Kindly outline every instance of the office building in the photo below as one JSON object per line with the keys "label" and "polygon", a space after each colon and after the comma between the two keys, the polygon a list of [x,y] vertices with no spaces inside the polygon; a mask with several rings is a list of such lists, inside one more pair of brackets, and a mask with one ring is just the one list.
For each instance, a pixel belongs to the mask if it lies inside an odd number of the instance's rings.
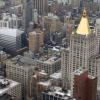
{"label": "office building", "polygon": [[17,51],[18,50],[22,48],[22,41],[21,37],[24,32],[20,30],[16,29],[15,29],[4,28],[0,29],[0,45],[4,48],[5,48],[6,51],[12,54],[16,53]]}
{"label": "office building", "polygon": [[80,6],[80,1],[82,0],[68,0],[71,1],[71,4],[73,8],[79,8]]}
{"label": "office building", "polygon": [[[75,70],[77,70],[81,65],[81,67],[89,70],[89,73],[91,69],[89,67],[89,59],[93,56],[98,54],[99,52],[99,47],[98,38],[94,31],[95,30],[90,29],[88,18],[86,10],[84,10],[79,24],[77,28],[74,32],[72,32],[70,40],[69,60],[69,65],[65,67],[69,70],[66,72],[69,72],[65,74],[65,76],[68,75],[68,77],[67,77],[69,82],[71,86],[70,85],[72,92],[73,90],[73,75],[72,75]],[[84,25],[84,29],[83,27]],[[66,59],[65,61],[67,61]],[[63,71],[62,72],[63,74]]]}
{"label": "office building", "polygon": [[46,57],[46,55],[43,57],[44,56],[40,57],[37,61],[36,59],[35,65],[41,70],[45,70],[45,72],[49,74],[49,75],[55,73],[53,72],[58,72],[56,71],[60,70],[61,66],[61,58],[54,56],[48,57],[50,58]]}
{"label": "office building", "polygon": [[[4,98],[5,94],[9,94],[10,96],[16,100],[22,100],[22,96],[21,93],[22,95],[21,90],[21,84],[17,82],[10,80],[11,79],[0,78],[0,100],[6,100],[6,99],[1,99]],[[10,100],[8,99],[8,97],[7,100]]]}
{"label": "office building", "polygon": [[60,3],[67,4],[65,3],[69,4],[70,2],[70,0],[55,0],[59,3]]}
{"label": "office building", "polygon": [[14,80],[20,83],[21,83],[22,89],[22,95],[24,99],[25,100],[30,96],[30,87],[29,83],[30,85],[31,76],[33,75],[34,71],[35,68],[33,64],[34,64],[34,63],[33,59],[26,57],[21,56],[17,56],[11,59],[7,60],[6,65],[6,74],[7,78]]}
{"label": "office building", "polygon": [[44,16],[43,20],[44,18],[44,27],[46,28],[47,32],[53,33],[54,32],[60,32],[63,25],[58,16],[54,15],[53,13],[49,13],[48,16]]}
{"label": "office building", "polygon": [[98,88],[97,91],[97,100],[99,100],[100,98],[100,88]]}
{"label": "office building", "polygon": [[59,86],[57,87],[61,86],[60,87],[62,86],[62,82],[61,71],[58,71],[50,75],[50,79],[53,86]]}
{"label": "office building", "polygon": [[3,8],[1,7],[5,6],[5,2],[1,0],[0,3],[0,8]]}
{"label": "office building", "polygon": [[9,54],[8,54],[2,50],[0,50],[0,62],[5,62],[9,56]]}
{"label": "office building", "polygon": [[5,72],[6,67],[5,65],[7,58],[11,55],[5,54],[7,53],[2,50],[0,50],[0,76],[5,76],[6,74],[6,70]]}
{"label": "office building", "polygon": [[0,62],[0,76],[5,76],[6,73],[5,70],[6,69],[5,64],[4,64]]}
{"label": "office building", "polygon": [[52,84],[50,78],[49,80],[49,75],[47,73],[46,74],[44,70],[36,70],[35,73],[36,74],[31,77],[31,83],[30,81],[31,85],[31,89],[30,87],[31,94],[29,95],[31,95],[38,100],[42,100],[42,92],[46,91],[51,85]]}
{"label": "office building", "polygon": [[37,28],[33,31],[36,31],[39,35],[39,46],[42,47],[44,46],[45,32],[41,29],[39,28]]}
{"label": "office building", "polygon": [[96,20],[95,26],[96,30],[96,34],[98,37],[99,49],[99,53],[100,51],[100,19],[99,18],[97,19]]}
{"label": "office building", "polygon": [[33,4],[33,9],[37,9],[37,12],[41,15],[47,14],[48,10],[48,0],[32,0]]}
{"label": "office building", "polygon": [[90,62],[89,67],[90,71],[89,72],[91,75],[99,77],[98,78],[97,87],[100,88],[100,55],[98,53],[98,55],[91,57],[89,61]]}
{"label": "office building", "polygon": [[22,21],[23,9],[23,4],[18,4],[20,5],[12,6],[9,8],[9,13],[12,14],[16,15],[20,21],[19,26],[18,28],[22,28]]}
{"label": "office building", "polygon": [[68,66],[69,66],[69,50],[71,49],[67,48],[66,50],[66,48],[62,50],[61,55],[61,69],[62,73],[63,87],[65,87],[67,89],[69,82],[68,78],[70,75],[69,76],[70,70]]}
{"label": "office building", "polygon": [[11,4],[14,6],[22,4],[22,0],[10,0]]}
{"label": "office building", "polygon": [[[83,67],[81,68],[85,68],[89,70],[90,70],[89,67],[89,59],[90,57],[95,55],[99,53],[99,46],[97,37],[94,31],[90,29],[89,23],[88,20],[86,11],[84,9],[83,14],[81,20],[75,33],[74,31],[71,36],[70,43],[70,49],[69,60],[70,58],[69,67],[71,68],[69,68],[71,72],[69,73],[72,73],[81,66]],[[70,76],[71,78],[71,83],[72,81],[71,86],[72,84],[71,88],[72,88],[73,80],[72,76]],[[83,27],[84,25],[84,29]]]}
{"label": "office building", "polygon": [[92,76],[88,75],[88,71],[87,70],[83,70],[79,69],[75,71],[74,76],[74,82],[73,95],[76,100],[81,100],[79,99],[84,100],[96,100],[97,90],[97,78]]}
{"label": "office building", "polygon": [[38,52],[39,50],[39,33],[37,33],[34,31],[35,32],[30,32],[29,35],[29,50],[33,52],[34,53]]}
{"label": "office building", "polygon": [[31,21],[33,21],[33,12],[32,5],[33,7],[32,0],[22,0],[23,6],[23,19],[22,17],[23,21],[23,28],[25,31],[26,32],[27,32],[27,28],[28,28]]}
{"label": "office building", "polygon": [[29,50],[33,52],[34,53],[38,52],[41,46],[42,48],[44,45],[44,34],[45,36],[44,32],[39,29],[35,29],[34,31],[29,33]]}
{"label": "office building", "polygon": [[77,100],[71,96],[71,91],[67,91],[67,92],[62,89],[61,87],[51,86],[52,87],[48,87],[50,88],[46,91],[42,93],[42,100]]}
{"label": "office building", "polygon": [[33,20],[34,24],[38,24],[39,20],[39,18],[37,17],[39,17],[37,9],[34,9],[33,14]]}
{"label": "office building", "polygon": [[0,28],[11,28],[15,29],[20,28],[21,20],[17,15],[8,13],[3,13],[0,20]]}
{"label": "office building", "polygon": [[[31,91],[30,94],[31,96],[36,98],[40,99],[41,95],[41,94],[45,89],[46,91],[46,87],[47,89],[48,87],[50,84],[49,85],[50,81],[49,83],[48,81],[49,77],[47,73],[44,72],[46,71],[41,70],[43,71],[37,70],[36,69],[35,73],[36,74],[31,77],[30,86],[31,84],[30,91]],[[45,86],[47,85],[44,85],[48,82],[47,86],[47,87]],[[42,83],[46,83],[44,84],[40,84]],[[41,88],[39,88],[40,86]],[[44,88],[42,88],[42,87],[43,87]]]}
{"label": "office building", "polygon": [[54,73],[55,72],[59,71],[61,67],[61,60],[60,51],[56,51],[56,49],[54,50],[48,50],[48,53],[47,50],[41,49],[40,50],[37,54],[36,52],[35,54],[30,51],[24,52],[24,56],[28,57],[33,59],[34,63],[34,65],[38,67],[38,69],[43,70],[48,74],[49,74],[49,75]]}

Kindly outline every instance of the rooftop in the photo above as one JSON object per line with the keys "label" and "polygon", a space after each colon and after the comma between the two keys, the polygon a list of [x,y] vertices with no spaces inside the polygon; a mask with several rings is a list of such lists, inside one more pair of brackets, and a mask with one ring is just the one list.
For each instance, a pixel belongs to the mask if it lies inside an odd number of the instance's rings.
{"label": "rooftop", "polygon": [[72,100],[76,100],[73,98],[72,99],[71,92],[69,89],[68,92],[63,91],[61,87],[55,87],[57,86],[53,87],[49,87],[51,88],[46,92],[44,93],[48,93],[46,94],[51,95],[62,98],[65,100],[70,100],[68,99]]}
{"label": "rooftop", "polygon": [[33,59],[33,61],[41,62],[45,63],[52,64],[57,61],[59,61],[61,57],[60,58],[60,53],[57,51],[53,51],[52,49],[52,53],[50,50],[49,52],[50,48],[47,53],[46,51],[45,53],[45,50],[43,50],[43,51],[36,54],[34,54],[30,51],[26,52],[24,52],[24,56],[28,57]]}
{"label": "rooftop", "polygon": [[45,63],[52,64],[60,58],[54,56],[50,58],[47,60],[43,62]]}
{"label": "rooftop", "polygon": [[4,95],[6,93],[10,90],[14,88],[15,86],[19,85],[19,83],[14,81],[2,78],[0,78],[0,96]]}
{"label": "rooftop", "polygon": [[42,69],[39,73],[40,75],[44,75],[47,76],[48,74],[43,70]]}
{"label": "rooftop", "polygon": [[86,10],[84,9],[80,22],[76,31],[77,34],[86,35],[86,37],[89,33],[90,35],[91,30],[90,32],[90,28],[87,14]]}
{"label": "rooftop", "polygon": [[18,29],[3,28],[0,28],[0,35],[5,35],[9,36],[16,37],[22,34],[24,32]]}
{"label": "rooftop", "polygon": [[15,57],[10,60],[12,63],[16,65],[17,64],[20,66],[26,67],[30,68],[29,67],[34,65],[34,60],[31,58],[19,55]]}
{"label": "rooftop", "polygon": [[81,69],[77,69],[74,73],[76,75],[80,75],[88,70],[83,69],[79,68]]}
{"label": "rooftop", "polygon": [[50,79],[49,81],[40,82],[37,84],[43,85],[49,87],[47,86],[51,86],[51,84]]}
{"label": "rooftop", "polygon": [[89,75],[88,74],[88,78],[91,79],[95,79],[96,77]]}
{"label": "rooftop", "polygon": [[54,79],[60,79],[61,77],[61,72],[56,72],[58,73],[51,74],[50,77]]}

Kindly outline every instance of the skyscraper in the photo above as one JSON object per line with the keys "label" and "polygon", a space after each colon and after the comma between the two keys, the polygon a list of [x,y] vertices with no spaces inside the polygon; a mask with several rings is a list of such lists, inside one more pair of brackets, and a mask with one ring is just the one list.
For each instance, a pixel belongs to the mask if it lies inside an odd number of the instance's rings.
{"label": "skyscraper", "polygon": [[39,33],[37,33],[34,31],[35,32],[30,32],[29,35],[29,50],[33,52],[34,52],[34,53],[39,51]]}
{"label": "skyscraper", "polygon": [[28,27],[29,27],[29,23],[34,19],[32,19],[33,15],[33,11],[32,8],[33,4],[32,6],[32,0],[23,0],[23,27],[26,32]]}
{"label": "skyscraper", "polygon": [[48,0],[33,0],[33,9],[37,9],[38,13],[41,15],[43,15],[47,13],[48,9]]}
{"label": "skyscraper", "polygon": [[[71,36],[70,43],[70,51],[69,58],[70,60],[69,65],[71,73],[70,75],[74,72],[72,71],[74,71],[80,67],[84,68],[89,69],[89,59],[90,57],[95,55],[99,53],[99,46],[97,37],[93,30],[90,29],[89,22],[86,10],[84,10],[82,16],[81,20],[75,33],[74,31]],[[73,79],[72,76],[70,76],[71,80],[72,84]]]}
{"label": "skyscraper", "polygon": [[[66,66],[69,71],[69,73],[64,74],[66,75],[70,75],[67,77],[69,81],[71,83],[70,85],[72,91],[73,89],[73,72],[81,67],[82,68],[84,68],[90,70],[92,69],[89,69],[89,61],[90,57],[91,57],[99,53],[99,45],[97,37],[94,31],[95,30],[90,29],[89,22],[86,10],[84,9],[80,22],[75,32],[72,32],[70,40],[69,60],[69,64],[70,65]],[[66,72],[68,72],[67,70]],[[90,74],[92,74],[91,72]]]}

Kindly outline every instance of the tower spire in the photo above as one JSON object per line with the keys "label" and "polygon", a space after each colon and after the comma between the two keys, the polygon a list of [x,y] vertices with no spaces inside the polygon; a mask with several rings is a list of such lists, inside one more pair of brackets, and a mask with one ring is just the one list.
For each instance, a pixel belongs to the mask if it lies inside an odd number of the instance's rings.
{"label": "tower spire", "polygon": [[84,8],[80,22],[76,31],[77,34],[86,35],[86,37],[89,33],[90,35],[90,28],[88,18],[87,12],[85,8]]}

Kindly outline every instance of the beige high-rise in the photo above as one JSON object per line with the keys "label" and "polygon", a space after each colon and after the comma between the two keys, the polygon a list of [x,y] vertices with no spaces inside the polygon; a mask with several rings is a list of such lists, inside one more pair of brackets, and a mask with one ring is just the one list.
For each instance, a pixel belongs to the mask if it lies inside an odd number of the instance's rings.
{"label": "beige high-rise", "polygon": [[[98,40],[96,35],[90,28],[87,15],[86,11],[84,9],[83,14],[81,20],[76,31],[76,32],[71,35],[70,44],[70,53],[69,58],[70,60],[69,65],[70,69],[71,73],[70,71],[71,74],[76,70],[80,68],[84,68],[89,70],[89,61],[90,57],[91,57],[99,53],[99,49]],[[73,88],[73,78],[72,76],[74,75],[71,75],[70,78],[71,84],[71,88]]]}
{"label": "beige high-rise", "polygon": [[39,51],[39,34],[34,31],[35,32],[30,32],[29,35],[29,50],[33,52],[34,52],[34,53]]}
{"label": "beige high-rise", "polygon": [[44,44],[44,32],[37,29],[37,30],[34,31],[29,33],[29,50],[33,52],[34,53],[38,52],[41,46],[42,47]]}
{"label": "beige high-rise", "polygon": [[[64,76],[69,75],[68,77],[67,77],[70,83],[71,83],[70,86],[71,90],[73,90],[73,72],[78,69],[81,68],[81,69],[86,68],[84,69],[92,70],[89,67],[89,59],[93,56],[99,53],[99,46],[97,37],[93,30],[91,30],[89,25],[88,18],[86,10],[84,10],[81,18],[80,22],[76,31],[72,33],[70,40],[70,44],[69,57],[69,64],[70,65],[66,66],[69,71],[65,71],[69,73],[64,74],[66,75]],[[66,59],[65,60],[66,62]]]}

